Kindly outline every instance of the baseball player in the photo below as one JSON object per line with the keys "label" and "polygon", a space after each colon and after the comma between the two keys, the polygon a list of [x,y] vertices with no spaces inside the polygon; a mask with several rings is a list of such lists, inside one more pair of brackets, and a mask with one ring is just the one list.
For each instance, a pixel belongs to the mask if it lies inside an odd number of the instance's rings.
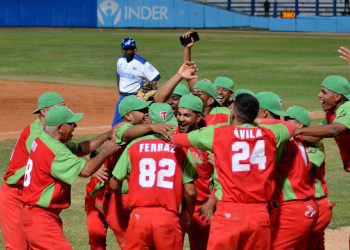
{"label": "baseball player", "polygon": [[181,83],[177,85],[171,95],[166,102],[171,106],[175,113],[176,111],[177,113],[178,105],[179,101],[181,97],[185,95],[189,95],[190,93],[190,91],[188,87],[184,84],[181,84]]}
{"label": "baseball player", "polygon": [[[350,156],[349,145],[350,135],[349,131],[350,127],[350,84],[344,77],[336,75],[330,75],[324,79],[321,85],[321,89],[319,95],[322,105],[323,110],[326,112],[325,117],[321,122],[321,126],[310,127],[298,129],[297,133],[303,136],[307,141],[314,142],[326,137],[334,137],[339,149],[345,171],[350,172]],[[307,136],[313,136],[314,138],[306,137]]]}
{"label": "baseball player", "polygon": [[232,103],[233,98],[234,94],[234,83],[232,79],[228,77],[216,77],[214,81],[214,85],[216,86],[217,94],[217,98],[221,105],[225,107],[229,107]]}
{"label": "baseball player", "polygon": [[119,98],[116,105],[114,118],[112,123],[112,127],[123,120],[118,111],[118,108],[121,101],[124,97],[129,95],[136,94],[139,89],[145,85],[145,80],[147,80],[154,84],[160,79],[160,75],[157,69],[150,64],[147,60],[140,56],[135,53],[137,49],[136,43],[134,39],[130,38],[124,38],[121,43],[121,48],[123,53],[117,61],[116,67],[117,89],[118,94]]}
{"label": "baseball player", "polygon": [[196,82],[192,89],[192,93],[197,96],[202,100],[204,108],[203,107],[204,120],[205,126],[215,125],[220,123],[224,123],[229,124],[230,122],[230,111],[227,107],[223,107],[220,103],[217,98],[217,93],[215,85],[208,81],[204,80],[201,80]]}
{"label": "baseball player", "polygon": [[[129,224],[126,234],[126,245],[125,249],[183,249],[183,245],[179,220],[180,205],[183,194],[186,202],[186,213],[189,218],[193,212],[196,195],[196,191],[193,183],[196,173],[193,167],[186,159],[186,155],[184,151],[180,149],[175,149],[169,141],[163,140],[161,136],[155,134],[142,137],[131,142],[124,151],[113,172],[113,179],[110,180],[110,188],[119,190],[122,180],[128,177],[129,187],[129,201],[131,212]],[[165,122],[176,125],[176,121],[171,108],[168,104],[160,103],[155,103],[150,106],[149,112],[151,121],[156,123],[161,122]]]}
{"label": "baseball player", "polygon": [[[184,230],[188,235],[191,250],[206,250],[209,236],[210,224],[211,217],[216,203],[215,199],[211,198],[213,167],[208,162],[208,153],[200,151],[201,150],[191,147],[187,149],[188,153],[192,155],[193,164],[200,177],[194,181],[197,192],[197,196],[195,208],[195,211],[188,226],[184,226]],[[199,122],[202,120],[203,104],[199,97],[192,95],[183,95],[179,101],[178,110],[176,117],[178,122],[178,132],[183,133],[187,133],[199,129]]]}
{"label": "baseball player", "polygon": [[[309,161],[307,156],[305,147],[300,137],[296,136],[290,139],[284,146],[276,167],[276,174],[277,180],[275,190],[271,200],[271,229],[272,249],[306,249],[308,238],[317,217],[317,207],[313,199],[313,187],[311,177],[309,173]],[[257,98],[261,106],[265,107],[265,112],[271,112],[271,107],[279,105],[279,99],[274,99],[272,93],[267,92],[257,93]],[[288,109],[284,116],[291,116],[293,109]],[[294,127],[296,125],[293,119],[288,119],[288,122],[293,122]]]}
{"label": "baseball player", "polygon": [[[308,244],[306,249],[325,249],[325,230],[328,225],[331,221],[332,217],[332,210],[333,204],[331,204],[328,198],[328,190],[325,179],[325,160],[323,144],[320,142],[313,144],[307,144],[306,150],[309,160],[310,164],[312,164],[310,173],[312,178],[313,184],[313,191],[316,204],[317,202],[318,213],[317,220],[315,224],[312,228],[311,232],[308,239]],[[311,119],[308,111],[300,106],[292,106],[287,111],[288,116],[287,118],[289,122],[293,122],[298,127],[307,127],[310,125]]]}
{"label": "baseball player", "polygon": [[[85,207],[85,211],[87,215],[87,221],[86,221],[89,240],[90,249],[95,250],[106,249],[106,241],[108,225],[103,214],[100,211],[103,206],[103,202],[104,190],[100,189],[100,182],[96,177],[91,177],[90,181],[86,186]],[[99,205],[100,209],[97,208]]]}
{"label": "baseball player", "polygon": [[260,118],[279,119],[284,116],[286,115],[286,113],[282,111],[282,101],[278,95],[272,92],[260,92],[255,95],[257,98],[259,102],[259,112],[258,117]]}
{"label": "baseball player", "polygon": [[[61,210],[70,207],[70,196],[71,184],[75,181],[78,176],[85,177],[91,176],[101,165],[107,157],[118,150],[119,146],[113,141],[108,141],[112,136],[112,130],[105,133],[89,141],[82,142],[77,144],[70,142],[76,123],[83,118],[83,114],[79,113],[75,114],[64,106],[56,106],[47,111],[45,118],[46,126],[43,132],[33,141],[25,171],[23,183],[24,188],[22,198],[24,206],[21,212],[20,218],[20,222],[25,238],[28,242],[31,249],[73,249],[63,233],[62,222],[59,216]],[[89,160],[77,157],[77,155],[84,155],[93,151],[102,144],[105,143],[102,151],[95,157]]]}
{"label": "baseball player", "polygon": [[259,127],[252,125],[259,111],[259,104],[254,96],[247,94],[237,95],[232,111],[233,115],[232,125],[212,126],[186,134],[178,134],[173,136],[172,141],[176,146],[193,146],[202,150],[209,150],[213,152],[215,161],[214,170],[214,179],[217,201],[215,214],[211,224],[208,249],[270,249],[270,222],[266,204],[270,200],[274,187],[274,175],[275,156],[277,148],[294,134],[294,128],[288,124],[263,125],[267,127]]}
{"label": "baseball player", "polygon": [[[103,212],[107,223],[110,228],[113,231],[119,246],[122,250],[125,246],[125,233],[128,225],[130,212],[129,208],[128,187],[127,179],[123,183],[120,193],[110,190],[108,185],[105,185],[105,192],[103,204]],[[148,110],[148,106],[152,103],[149,101],[143,101],[132,95],[124,98],[119,105],[119,112],[123,119],[124,124],[119,127],[116,132],[117,143],[125,144],[122,139],[124,131],[134,125],[138,124],[149,123]],[[123,148],[111,156],[104,162],[104,166],[111,172],[112,172],[125,147],[123,144]]]}
{"label": "baseball player", "polygon": [[45,117],[46,113],[51,107],[59,105],[64,105],[64,100],[61,95],[55,92],[45,92],[38,99],[37,109],[32,114],[38,114],[38,118],[32,123],[27,125],[21,133],[13,150],[10,160],[8,169],[4,177],[4,182],[0,190],[0,225],[3,237],[4,245],[6,249],[17,249],[15,250],[27,249],[27,243],[20,227],[20,212],[23,206],[21,198],[23,187],[23,178],[32,142],[35,138],[41,134],[45,125]]}

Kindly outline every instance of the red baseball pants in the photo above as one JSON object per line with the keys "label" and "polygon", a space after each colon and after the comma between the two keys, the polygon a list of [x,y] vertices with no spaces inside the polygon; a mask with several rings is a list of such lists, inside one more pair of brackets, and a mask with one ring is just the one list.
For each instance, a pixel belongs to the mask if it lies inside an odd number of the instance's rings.
{"label": "red baseball pants", "polygon": [[208,250],[237,249],[243,250],[246,249],[263,250],[270,249],[270,220],[266,204],[252,204],[224,202],[218,202],[216,205],[216,211],[210,227],[210,232],[208,244]]}
{"label": "red baseball pants", "polygon": [[21,226],[24,233],[25,237],[28,242],[31,249],[36,250],[71,250],[73,249],[69,242],[64,235],[63,231],[62,222],[57,212],[52,209],[48,209],[37,207],[33,207],[25,205],[24,206],[21,213]]}
{"label": "red baseball pants", "polygon": [[2,233],[5,249],[12,250],[24,250],[28,249],[28,244],[21,229],[20,218],[21,211],[23,207],[23,204],[21,200],[22,190],[16,187],[12,187],[8,185],[4,182],[0,189],[0,226]]}
{"label": "red baseball pants", "polygon": [[316,200],[318,211],[317,221],[310,234],[309,241],[307,249],[314,250],[324,250],[325,248],[325,230],[330,222],[331,222],[332,216],[332,207],[333,207],[329,201],[328,197],[324,197]]}
{"label": "red baseball pants", "polygon": [[134,208],[130,215],[129,225],[126,232],[126,245],[125,249],[162,249],[183,250],[182,234],[179,222],[179,216],[161,207],[141,207],[139,208]]}
{"label": "red baseball pants", "polygon": [[129,220],[130,214],[129,203],[128,198],[128,194],[118,194],[115,192],[111,192],[109,198],[105,197],[103,204],[103,207],[106,221],[111,230],[113,231],[120,248],[123,249],[125,246],[125,235]]}
{"label": "red baseball pants", "polygon": [[189,238],[190,248],[192,250],[206,250],[208,242],[210,226],[210,222],[205,222],[207,221],[203,220],[203,216],[200,215],[198,211],[200,209],[201,205],[196,205],[195,208],[195,212],[192,217],[191,220],[190,224],[186,230],[186,234],[187,233]]}
{"label": "red baseball pants", "polygon": [[87,217],[87,228],[89,240],[90,250],[105,250],[106,248],[106,239],[108,226],[103,215],[96,209],[95,204],[95,198],[90,196],[86,196],[85,199],[85,209]]}
{"label": "red baseball pants", "polygon": [[276,250],[289,249],[296,249],[300,250],[307,249],[307,244],[309,237],[310,233],[316,222],[317,216],[317,205],[313,200],[305,201],[299,200],[301,201],[292,201],[277,203],[279,204],[271,209],[271,241],[272,249]]}

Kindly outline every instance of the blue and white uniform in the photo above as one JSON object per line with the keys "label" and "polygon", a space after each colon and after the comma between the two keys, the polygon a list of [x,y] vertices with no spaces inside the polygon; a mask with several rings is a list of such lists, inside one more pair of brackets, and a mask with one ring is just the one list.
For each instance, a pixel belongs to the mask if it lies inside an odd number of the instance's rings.
{"label": "blue and white uniform", "polygon": [[117,76],[119,76],[119,89],[120,93],[131,94],[136,93],[145,83],[145,78],[149,81],[157,81],[159,78],[159,74],[158,70],[154,67],[146,60],[139,55],[135,55],[133,59],[129,62],[127,62],[126,56],[122,55],[117,61],[117,67],[116,65],[117,72]]}
{"label": "blue and white uniform", "polygon": [[124,97],[125,96],[133,94],[136,94],[139,89],[145,84],[145,80],[152,81],[157,81],[160,79],[160,75],[159,71],[146,60],[142,57],[138,55],[134,55],[134,58],[128,63],[126,57],[127,56],[123,55],[117,60],[116,69],[116,77],[119,77],[119,91],[121,95],[118,100],[116,106],[114,118],[112,123],[112,127],[122,121],[122,117],[120,115],[118,110],[119,104]]}

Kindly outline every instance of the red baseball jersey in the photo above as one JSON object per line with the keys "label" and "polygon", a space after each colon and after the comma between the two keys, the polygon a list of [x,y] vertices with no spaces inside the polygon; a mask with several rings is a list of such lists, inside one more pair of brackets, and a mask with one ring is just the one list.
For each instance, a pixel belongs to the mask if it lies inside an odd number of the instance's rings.
{"label": "red baseball jersey", "polygon": [[[188,159],[195,168],[199,176],[194,182],[197,192],[197,196],[196,200],[201,203],[207,201],[210,196],[211,196],[212,186],[213,179],[212,178],[214,170],[212,165],[208,161],[208,153],[200,151],[200,150],[193,147],[188,148],[184,148],[185,152],[189,156]],[[180,134],[178,127],[173,134]]]}
{"label": "red baseball jersey", "polygon": [[[43,131],[42,134],[33,142],[26,168],[23,185],[23,202],[26,204],[48,208],[64,209],[70,206],[71,185],[79,175],[86,163],[84,159],[78,157],[72,153],[71,149],[64,144],[55,139]],[[74,144],[68,144],[73,148]]]}
{"label": "red baseball jersey", "polygon": [[283,124],[269,125],[261,125],[261,127],[257,127],[247,124],[240,126],[233,126],[229,125],[221,126],[212,126],[188,133],[188,141],[195,147],[204,151],[207,150],[213,151],[215,164],[214,169],[214,181],[217,200],[226,202],[245,203],[254,203],[267,202],[271,198],[275,184],[274,173],[276,149],[284,142],[288,140],[290,136],[288,129]]}
{"label": "red baseball jersey", "polygon": [[284,148],[284,152],[276,168],[277,182],[275,191],[272,200],[278,202],[293,200],[303,200],[308,199],[313,197],[312,181],[309,172],[309,162],[305,147],[299,137],[292,137],[289,141]]}
{"label": "red baseball jersey", "polygon": [[229,124],[230,122],[230,110],[226,107],[215,107],[213,108],[212,108],[208,116],[207,115],[204,119],[205,126],[220,124],[224,123],[225,124]]}
{"label": "red baseball jersey", "polygon": [[4,177],[5,182],[9,185],[16,185],[22,187],[23,183],[23,178],[28,158],[32,143],[36,137],[37,137],[43,132],[43,127],[39,119],[37,119],[32,123],[27,125],[20,135],[14,148],[11,156],[8,169]]}
{"label": "red baseball jersey", "polygon": [[97,178],[93,177],[91,177],[90,180],[86,186],[86,195],[93,197],[96,197],[98,191],[104,187],[104,183],[101,183]]}
{"label": "red baseball jersey", "polygon": [[343,103],[335,112],[336,113],[326,112],[326,117],[322,122],[321,120],[321,124],[325,124],[340,123],[348,129],[334,138],[338,146],[341,156],[343,164],[344,170],[350,172],[350,148],[349,144],[350,138],[350,101]]}
{"label": "red baseball jersey", "polygon": [[196,176],[196,172],[194,168],[187,159],[186,155],[183,149],[174,147],[170,142],[162,140],[154,135],[150,135],[139,138],[130,143],[124,151],[112,173],[118,180],[124,180],[129,174],[129,203],[131,208],[140,207],[163,207],[175,213],[179,213],[182,196],[182,184],[193,181]]}
{"label": "red baseball jersey", "polygon": [[324,197],[328,195],[328,190],[325,179],[325,161],[324,148],[323,143],[319,142],[315,144],[306,148],[309,160],[312,165],[311,176],[313,183],[314,196],[315,198],[319,198]]}
{"label": "red baseball jersey", "polygon": [[195,168],[198,174],[199,174],[199,178],[194,181],[195,186],[197,191],[197,202],[203,202],[207,201],[211,194],[212,186],[211,181],[212,183],[212,176],[214,171],[213,167],[208,161],[208,154],[207,152],[203,152],[193,147],[191,147],[187,149],[188,154],[190,155],[189,160],[193,161],[193,163],[191,163]]}

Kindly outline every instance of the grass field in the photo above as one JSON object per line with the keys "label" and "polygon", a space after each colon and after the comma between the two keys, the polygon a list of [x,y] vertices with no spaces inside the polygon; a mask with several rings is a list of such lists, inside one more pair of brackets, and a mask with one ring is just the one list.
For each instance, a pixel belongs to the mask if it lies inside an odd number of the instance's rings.
{"label": "grass field", "polygon": [[[257,31],[217,30],[199,30],[200,40],[193,50],[192,56],[199,68],[199,78],[207,78],[212,80],[217,76],[228,76],[234,79],[237,88],[247,88],[257,91],[275,91],[283,100],[284,108],[296,104],[304,106],[311,110],[321,110],[317,97],[320,84],[324,77],[330,74],[350,75],[348,67],[338,58],[337,51],[340,45],[350,46],[350,38],[344,35],[320,34],[275,33]],[[115,61],[120,53],[120,42],[124,37],[131,36],[136,39],[139,53],[157,67],[162,76],[161,84],[174,74],[182,61],[182,49],[177,37],[185,30],[161,30],[79,29],[52,29],[39,28],[35,29],[0,29],[0,79],[53,82],[68,84],[114,87]],[[339,153],[332,139],[326,139],[327,178],[331,200],[337,203],[334,209],[334,217],[330,227],[334,228],[350,224],[350,201],[349,192],[350,188],[349,175],[342,170]],[[81,179],[73,186],[72,207],[62,213],[66,234],[76,249],[88,249],[85,227],[84,196],[86,180]],[[8,160],[16,140],[0,141],[0,178],[6,172]],[[115,249],[116,245],[111,235],[108,241],[111,249]],[[83,139],[77,136],[77,140]]]}

